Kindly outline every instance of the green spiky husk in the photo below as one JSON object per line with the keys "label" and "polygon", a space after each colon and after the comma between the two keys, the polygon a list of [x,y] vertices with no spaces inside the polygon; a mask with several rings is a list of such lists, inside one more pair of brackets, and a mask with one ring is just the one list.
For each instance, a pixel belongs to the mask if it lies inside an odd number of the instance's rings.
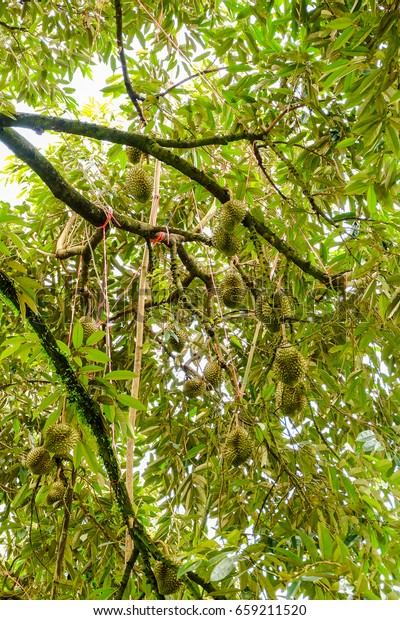
{"label": "green spiky husk", "polygon": [[126,153],[127,159],[131,164],[135,165],[140,163],[143,153],[138,148],[131,146],[127,146],[126,149]]}
{"label": "green spiky husk", "polygon": [[48,451],[43,447],[36,447],[31,450],[26,457],[25,462],[26,467],[35,475],[40,475],[49,473],[53,467],[54,463]]}
{"label": "green spiky husk", "polygon": [[297,415],[303,412],[307,405],[307,399],[301,387],[299,386],[291,387],[287,386],[280,382],[276,386],[275,400],[279,415],[287,416],[288,417]]}
{"label": "green spiky husk", "polygon": [[139,203],[146,203],[152,198],[153,184],[152,179],[141,165],[134,166],[128,171],[126,179],[126,189]]}
{"label": "green spiky husk", "polygon": [[183,585],[183,581],[178,578],[175,570],[162,562],[158,561],[155,565],[153,571],[157,582],[158,590],[161,595],[168,595],[176,593]]}
{"label": "green spiky husk", "polygon": [[246,212],[246,208],[244,204],[240,201],[236,200],[230,200],[222,205],[219,212],[218,222],[220,227],[225,231],[229,233],[232,233],[242,221],[244,217]]}
{"label": "green spiky husk", "polygon": [[223,302],[227,307],[232,308],[238,307],[243,302],[247,292],[247,289],[239,273],[235,270],[231,268],[225,276],[220,285],[220,292]]}
{"label": "green spiky husk", "polygon": [[57,481],[52,484],[46,498],[46,503],[49,505],[53,504],[63,499],[66,493],[66,488],[61,481]]}
{"label": "green spiky husk", "polygon": [[215,248],[216,248],[226,255],[230,257],[235,255],[239,253],[241,243],[240,239],[233,234],[226,231],[219,225],[214,228],[213,233],[213,244]]}
{"label": "green spiky husk", "polygon": [[278,331],[280,327],[280,322],[277,313],[271,305],[268,300],[267,295],[259,295],[256,300],[255,309],[255,315],[257,319],[267,327],[269,331],[274,332]]}
{"label": "green spiky husk", "polygon": [[292,316],[293,312],[292,305],[290,297],[289,297],[280,291],[273,296],[272,305],[278,317],[283,320]]}
{"label": "green spiky husk", "polygon": [[277,349],[273,367],[274,373],[277,381],[284,383],[286,385],[293,387],[299,383],[304,378],[307,367],[306,361],[300,352],[292,345],[286,342]]}
{"label": "green spiky husk", "polygon": [[79,319],[80,324],[81,323],[83,330],[84,340],[88,340],[89,336],[96,332],[98,328],[96,320],[92,317],[88,315],[85,315]]}
{"label": "green spiky husk", "polygon": [[208,382],[211,386],[215,388],[220,386],[222,377],[222,370],[218,362],[213,361],[209,361],[206,365],[203,372],[203,376],[206,382]]}
{"label": "green spiky husk", "polygon": [[206,385],[203,379],[199,377],[194,377],[196,378],[188,379],[184,382],[183,389],[183,393],[190,398],[193,397],[200,396],[204,394],[206,390]]}
{"label": "green spiky husk", "polygon": [[173,334],[170,335],[169,344],[170,348],[174,351],[180,353],[184,349],[186,340],[187,340],[187,336],[186,332],[182,329],[178,328],[173,328]]}
{"label": "green spiky husk", "polygon": [[61,423],[50,426],[47,430],[44,446],[49,452],[59,457],[65,457],[76,444],[79,436],[76,430],[68,424]]}
{"label": "green spiky husk", "polygon": [[246,462],[250,458],[253,447],[253,442],[247,430],[242,427],[237,427],[228,434],[222,453],[228,465],[232,465],[236,467]]}

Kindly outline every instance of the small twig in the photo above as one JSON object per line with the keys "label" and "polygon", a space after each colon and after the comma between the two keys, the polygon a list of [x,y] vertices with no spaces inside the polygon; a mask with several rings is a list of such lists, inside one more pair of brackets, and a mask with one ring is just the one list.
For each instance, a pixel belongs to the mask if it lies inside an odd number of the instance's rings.
{"label": "small twig", "polygon": [[6,28],[11,31],[18,31],[27,32],[27,30],[25,27],[13,26],[10,25],[3,21],[0,21],[0,25]]}
{"label": "small twig", "polygon": [[195,78],[205,74],[213,73],[230,68],[227,66],[216,68],[212,68],[201,71],[182,79],[164,91],[160,92],[156,97],[163,97],[165,96],[174,89],[180,86],[184,83]]}

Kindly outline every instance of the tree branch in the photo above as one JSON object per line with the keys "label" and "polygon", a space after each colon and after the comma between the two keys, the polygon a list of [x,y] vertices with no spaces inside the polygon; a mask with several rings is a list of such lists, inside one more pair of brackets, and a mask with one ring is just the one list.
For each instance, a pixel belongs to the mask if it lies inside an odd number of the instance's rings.
{"label": "tree branch", "polygon": [[126,562],[124,573],[121,580],[116,596],[116,600],[122,600],[123,596],[131,574],[134,565],[139,555],[139,551],[135,548],[134,548],[130,557],[127,563]]}
{"label": "tree branch", "polygon": [[114,0],[116,27],[116,34],[119,56],[122,69],[124,82],[127,93],[132,102],[143,125],[146,125],[146,121],[138,101],[144,99],[138,95],[133,88],[128,73],[124,48],[122,34],[122,9],[120,0]]}
{"label": "tree branch", "polygon": [[[0,140],[10,148],[14,154],[30,166],[50,189],[54,196],[63,202],[91,224],[97,227],[103,226],[107,218],[107,214],[99,207],[86,198],[70,185],[66,181],[49,161],[27,140],[11,128],[0,129]],[[189,241],[195,241],[205,244],[211,245],[211,240],[205,235],[182,230],[174,227],[158,226],[153,226],[117,212],[115,212],[114,222],[117,227],[140,236],[146,239],[154,238],[159,231],[179,234]],[[97,234],[92,235],[97,239]]]}
{"label": "tree branch", "polygon": [[166,96],[170,92],[176,88],[177,88],[186,82],[196,78],[202,75],[218,72],[222,70],[229,69],[229,66],[222,66],[224,67],[206,69],[198,72],[192,75],[186,77],[174,84],[172,86],[156,95],[157,98]]}
{"label": "tree branch", "polygon": [[[160,145],[159,141],[149,136],[112,129],[106,127],[79,121],[34,115],[19,114],[13,119],[0,114],[0,127],[24,127],[36,130],[50,130],[89,137],[99,140],[134,146],[181,172],[204,187],[222,203],[229,200],[229,193],[209,176],[182,158],[176,155]],[[4,129],[0,132],[3,134],[8,130]]]}
{"label": "tree branch", "polygon": [[326,286],[337,289],[343,287],[343,274],[338,274],[333,276],[323,271],[314,265],[309,261],[302,258],[288,243],[281,239],[266,225],[258,221],[251,215],[247,213],[242,223],[248,228],[254,227],[257,233],[272,245],[289,260],[298,266],[304,272],[321,282]]}
{"label": "tree branch", "polygon": [[139,133],[129,132],[92,123],[85,122],[73,119],[68,119],[42,115],[16,112],[13,118],[0,114],[0,127],[21,127],[31,129],[39,132],[48,130],[88,137],[113,143],[135,146],[145,152],[151,154],[150,149],[153,142],[162,147],[169,148],[187,149],[212,145],[224,145],[241,140],[258,141],[265,139],[269,128],[257,133],[244,131],[234,134],[215,135],[205,138],[182,140],[171,140],[159,138],[153,138]]}

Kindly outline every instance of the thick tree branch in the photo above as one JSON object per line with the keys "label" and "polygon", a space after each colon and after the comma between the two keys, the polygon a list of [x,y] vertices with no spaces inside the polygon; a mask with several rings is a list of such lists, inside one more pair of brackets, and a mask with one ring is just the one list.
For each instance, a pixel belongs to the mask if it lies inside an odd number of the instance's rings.
{"label": "thick tree branch", "polygon": [[119,586],[116,596],[116,600],[122,600],[123,596],[131,574],[134,565],[139,555],[139,551],[135,548],[132,552],[130,557],[127,563],[126,562],[124,573]]}
{"label": "thick tree branch", "polygon": [[[54,196],[63,202],[88,222],[97,227],[103,226],[108,216],[103,210],[82,195],[70,185],[66,181],[51,163],[28,141],[11,128],[0,129],[0,141],[7,145],[13,153],[30,166],[50,189]],[[146,239],[154,238],[159,231],[179,234],[187,240],[211,245],[211,240],[205,235],[182,230],[174,227],[158,226],[152,226],[116,212],[113,221],[119,228],[138,235]]]}
{"label": "thick tree branch", "polygon": [[127,93],[132,102],[143,125],[145,125],[146,121],[138,101],[143,99],[133,89],[128,73],[124,48],[122,34],[122,9],[120,0],[114,0],[115,13],[116,17],[116,34],[119,56],[122,69],[124,82]]}
{"label": "thick tree branch", "polygon": [[254,227],[258,234],[265,239],[289,260],[298,266],[304,272],[310,275],[328,287],[337,288],[341,288],[342,284],[343,276],[340,274],[332,276],[318,268],[309,261],[302,258],[298,252],[291,247],[288,243],[283,240],[266,225],[258,221],[251,215],[247,213],[243,221],[244,225],[249,228]]}
{"label": "thick tree branch", "polygon": [[[160,145],[160,141],[145,135],[127,132],[98,125],[79,121],[34,115],[17,114],[15,120],[0,114],[0,127],[23,127],[35,130],[50,130],[89,137],[99,140],[109,141],[115,143],[134,146],[181,172],[204,187],[222,203],[229,200],[229,193],[208,175],[189,163],[184,159],[176,155]],[[3,129],[2,134],[7,130]]]}
{"label": "thick tree branch", "polygon": [[[70,185],[64,179],[56,169],[32,144],[11,128],[0,128],[0,140],[8,146],[13,152],[36,172],[52,192],[55,197],[61,200],[90,223],[97,227],[102,226],[107,218],[103,210],[82,195]],[[265,225],[252,218],[247,220],[250,225],[252,221],[257,232],[281,253],[307,273],[326,285],[335,288],[342,287],[339,276],[330,276],[316,267],[309,261],[303,259],[296,251]],[[180,235],[187,241],[193,241],[212,246],[212,241],[205,235],[182,230],[174,227],[152,226],[116,212],[113,220],[118,227],[147,239],[155,238],[158,232],[174,233]],[[222,188],[199,170],[195,169],[201,175],[210,180],[212,185],[218,187],[218,193],[225,192],[219,199],[223,202],[229,199],[228,192]],[[170,154],[167,150],[160,147],[153,141],[153,152],[165,152],[183,162],[180,157]],[[147,140],[146,136],[136,135],[137,141]],[[120,133],[125,135],[125,131]]]}
{"label": "thick tree branch", "polygon": [[157,138],[151,139],[145,135],[121,130],[83,121],[42,115],[16,112],[13,118],[0,114],[0,127],[19,127],[31,129],[38,132],[47,131],[54,131],[87,137],[113,143],[135,146],[148,153],[149,143],[153,141],[160,146],[167,148],[189,149],[202,146],[223,145],[238,141],[245,140],[253,142],[265,139],[268,129],[255,133],[244,131],[233,134],[216,135],[205,138],[182,140],[172,140]]}

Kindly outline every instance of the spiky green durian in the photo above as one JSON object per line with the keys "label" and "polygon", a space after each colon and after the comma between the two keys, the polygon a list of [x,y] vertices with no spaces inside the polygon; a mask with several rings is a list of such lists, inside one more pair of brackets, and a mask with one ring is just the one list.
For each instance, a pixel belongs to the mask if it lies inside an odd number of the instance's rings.
{"label": "spiky green durian", "polygon": [[226,231],[218,224],[213,230],[213,245],[219,250],[228,256],[233,256],[239,253],[241,243],[239,238],[232,233]]}
{"label": "spiky green durian", "polygon": [[227,307],[232,308],[238,307],[243,302],[247,292],[247,289],[240,274],[234,269],[230,269],[224,277],[220,285],[220,292],[223,302]]}
{"label": "spiky green durian", "polygon": [[58,457],[64,457],[68,455],[70,451],[76,444],[79,436],[76,430],[68,424],[62,423],[50,426],[47,430],[44,446],[48,451]]}
{"label": "spiky green durian", "polygon": [[96,332],[98,328],[96,320],[92,317],[88,315],[87,315],[80,317],[79,322],[81,323],[83,330],[84,340],[86,341],[89,337],[91,335]]}
{"label": "spiky green durian", "polygon": [[222,371],[220,365],[215,361],[209,361],[206,365],[203,372],[203,376],[206,382],[208,382],[212,387],[216,388],[220,386],[221,382],[222,375]]}
{"label": "spiky green durian", "polygon": [[180,353],[184,349],[185,343],[187,339],[187,334],[183,329],[179,328],[175,328],[170,332],[172,332],[170,336],[169,343],[170,348],[174,351]]}
{"label": "spiky green durian", "polygon": [[240,201],[236,200],[230,200],[222,205],[219,212],[219,224],[222,229],[227,232],[232,233],[235,229],[242,221],[244,217],[246,212],[246,208],[244,204]]}
{"label": "spiky green durian", "polygon": [[255,315],[259,321],[265,325],[271,332],[277,332],[280,327],[280,322],[277,313],[271,305],[268,300],[267,295],[259,295],[256,300],[255,309]]}
{"label": "spiky green durian", "polygon": [[293,315],[292,304],[290,298],[281,291],[275,293],[272,301],[272,305],[277,314],[279,318],[283,320]]}
{"label": "spiky green durian", "polygon": [[246,462],[249,458],[252,452],[253,446],[253,442],[248,432],[245,428],[238,426],[230,432],[226,438],[226,441],[222,452],[223,456],[226,460],[228,465],[238,466]]}
{"label": "spiky green durian", "polygon": [[196,377],[191,379],[187,379],[184,383],[183,388],[183,393],[190,398],[193,397],[200,396],[204,394],[206,390],[206,384],[204,380],[200,377]]}
{"label": "spiky green durian", "polygon": [[66,493],[66,488],[62,482],[59,480],[54,482],[50,488],[49,492],[47,494],[46,499],[46,503],[49,505],[53,504],[63,499]]}
{"label": "spiky green durian", "polygon": [[277,383],[275,396],[276,406],[280,415],[287,416],[294,416],[303,412],[307,405],[307,399],[301,386],[290,387],[280,382]]}
{"label": "spiky green durian", "polygon": [[51,457],[48,451],[44,447],[40,446],[32,449],[26,457],[25,462],[26,467],[35,475],[40,475],[45,474],[50,472],[54,464],[54,462]]}
{"label": "spiky green durian", "polygon": [[307,367],[306,361],[302,355],[294,346],[289,343],[284,343],[277,349],[273,366],[276,379],[286,385],[293,387],[304,378]]}
{"label": "spiky green durian", "polygon": [[168,566],[161,561],[157,561],[154,567],[153,571],[157,582],[158,590],[161,595],[168,595],[172,594],[176,592],[181,588],[183,584],[182,580],[178,579],[176,572],[173,568]]}
{"label": "spiky green durian", "polygon": [[135,147],[131,146],[127,146],[126,148],[126,152],[127,160],[131,163],[135,165],[140,163],[143,154],[141,150]]}
{"label": "spiky green durian", "polygon": [[147,203],[152,197],[153,183],[152,179],[146,171],[141,165],[134,166],[128,171],[126,179],[126,186],[127,190],[139,203]]}

